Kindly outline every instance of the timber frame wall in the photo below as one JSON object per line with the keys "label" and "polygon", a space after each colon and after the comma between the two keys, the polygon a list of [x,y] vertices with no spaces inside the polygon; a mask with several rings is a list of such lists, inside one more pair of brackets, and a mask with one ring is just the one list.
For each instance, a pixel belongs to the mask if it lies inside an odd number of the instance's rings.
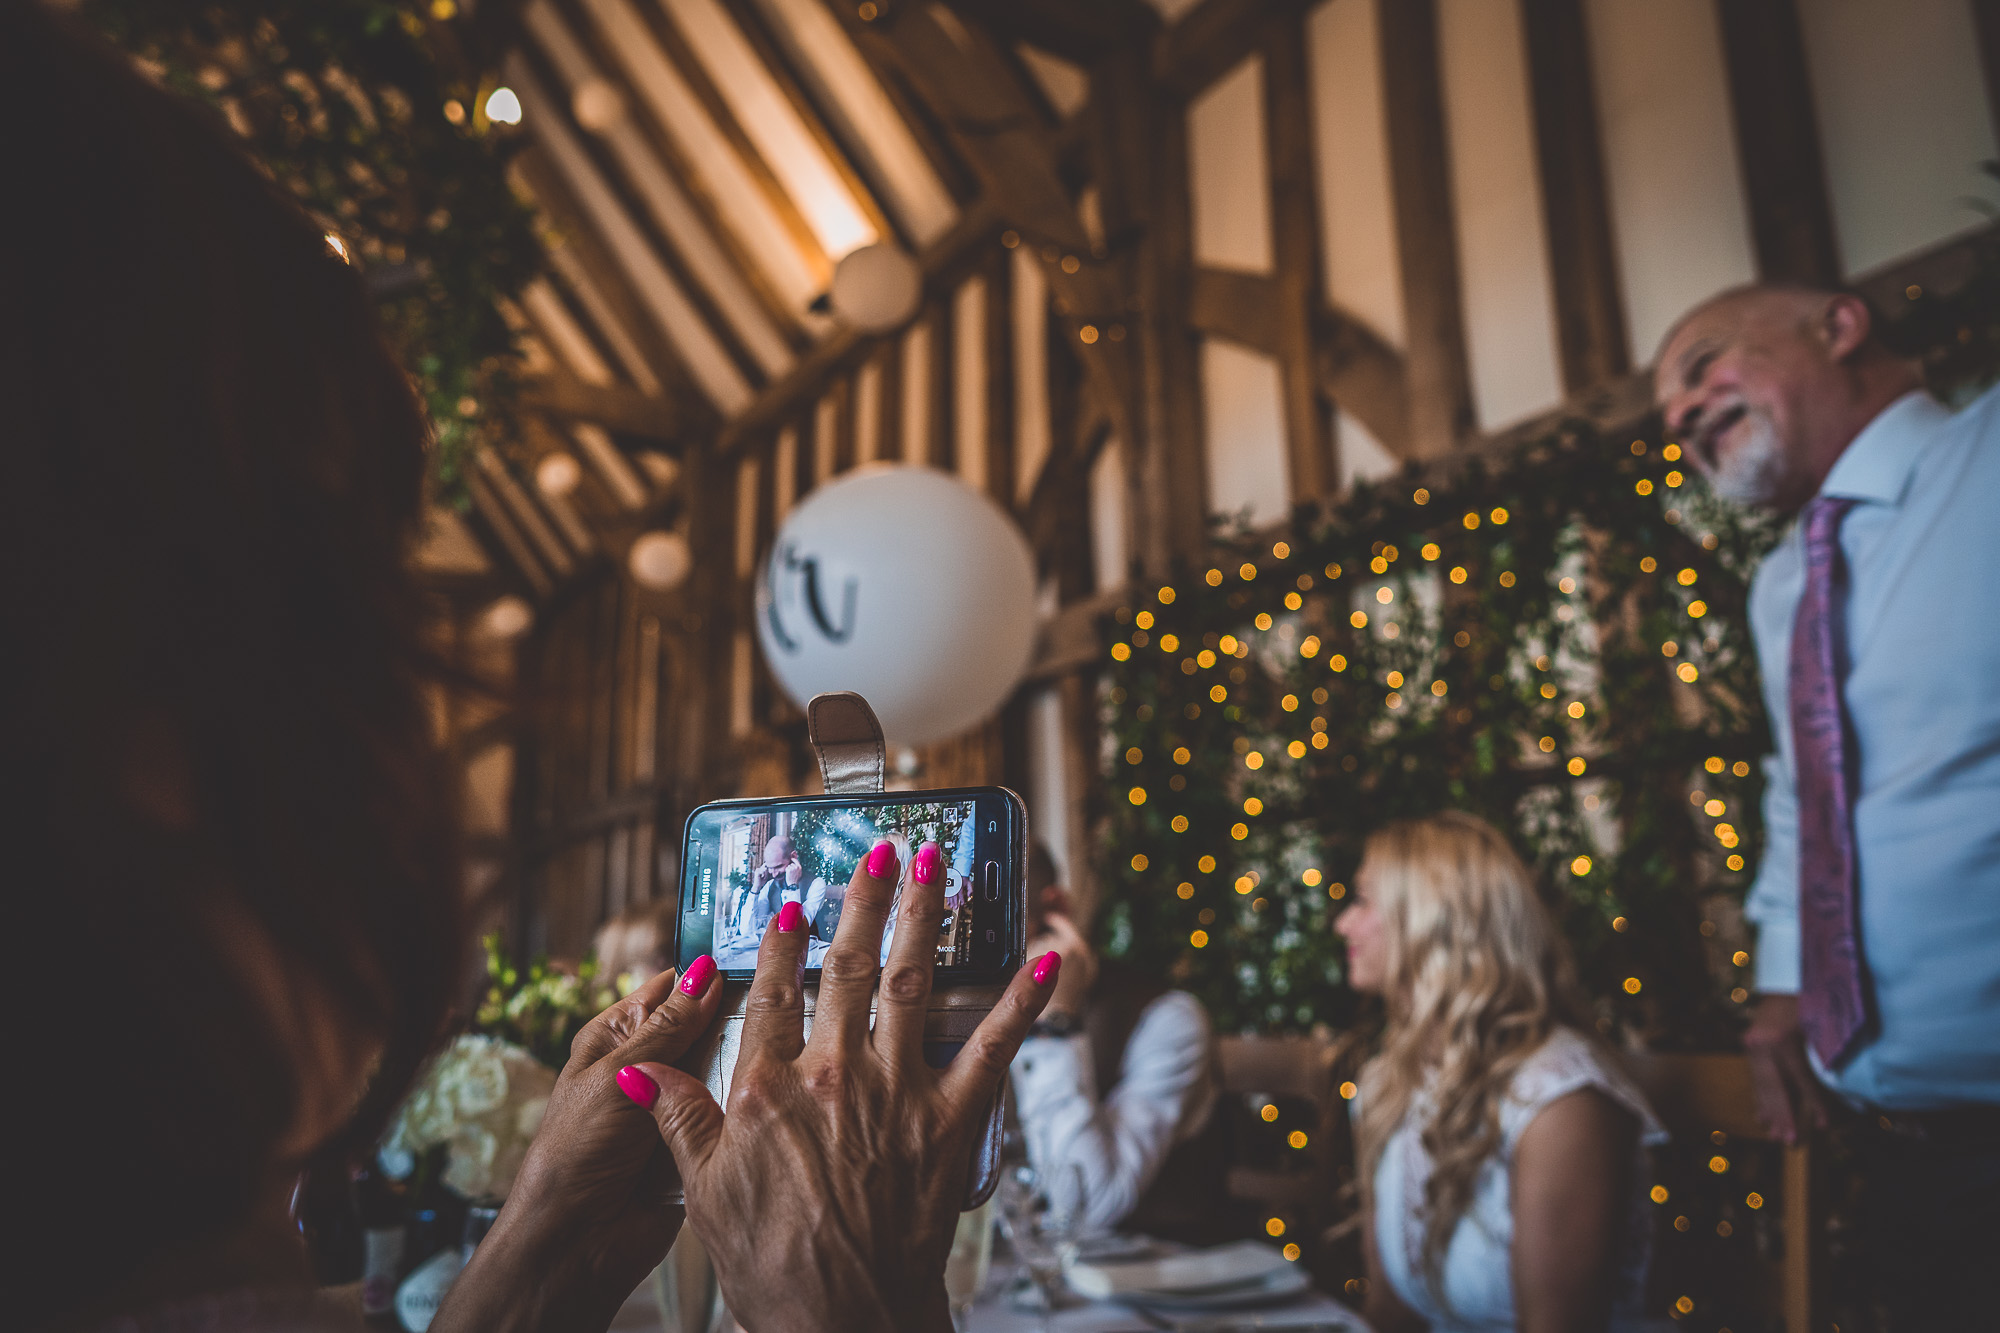
{"label": "timber frame wall", "polygon": [[[1033,547],[1050,609],[1032,678],[992,725],[922,755],[921,785],[1003,781],[1061,806],[1059,854],[1087,905],[1098,774],[1097,620],[1130,587],[1170,582],[1203,562],[1211,512],[1199,357],[1205,335],[1259,351],[1276,361],[1291,501],[1331,500],[1342,483],[1337,407],[1399,460],[1427,466],[1501,443],[1477,432],[1440,66],[1439,0],[1391,0],[1376,7],[1393,219],[1406,328],[1400,349],[1325,298],[1307,70],[1309,6],[1300,0],[1200,0],[1168,27],[1143,0],[955,0],[948,4],[830,5],[909,126],[959,209],[951,228],[922,247],[878,219],[922,259],[927,298],[914,330],[878,339],[841,329],[791,341],[796,360],[781,376],[759,376],[743,348],[723,340],[753,388],[740,411],[718,412],[634,300],[628,258],[544,144],[522,153],[518,175],[558,232],[570,317],[591,327],[606,374],[543,366],[526,388],[546,448],[573,436],[592,465],[567,517],[493,459],[474,481],[472,526],[499,570],[463,597],[515,589],[537,606],[536,626],[518,648],[518,709],[482,739],[514,746],[509,836],[491,846],[522,947],[575,956],[602,919],[673,890],[674,855],[687,811],[719,796],[806,790],[803,724],[758,661],[752,621],[756,570],[787,507],[825,479],[875,459],[921,461],[966,475],[1017,516]],[[1647,410],[1626,328],[1581,0],[1518,0],[1532,90],[1533,138],[1565,411],[1623,424]],[[1758,271],[1766,277],[1837,278],[1839,261],[1794,0],[1720,0],[1717,6]],[[1264,274],[1195,263],[1187,146],[1188,105],[1250,56],[1260,57],[1273,266]],[[1027,277],[1045,289],[1047,455],[1030,474],[1018,461],[1016,286]],[[681,525],[697,557],[689,582],[669,594],[636,588],[617,557],[637,532],[663,523]],[[1892,312],[1913,284],[1947,286],[1966,261],[1964,242],[1901,263],[1864,284]],[[1022,61],[1026,43],[1088,72],[1088,101],[1065,118]],[[2000,72],[2000,2],[1973,0],[1990,93]],[[1061,753],[1030,770],[1034,709],[1054,709]],[[1114,579],[1093,564],[1108,513],[1127,563]],[[1108,457],[1122,471],[1122,503],[1093,505],[1092,480]],[[781,79],[813,126],[837,139],[799,76]],[[530,308],[522,318],[554,344],[565,312]],[[752,0],[723,5],[753,35],[766,31]],[[956,350],[968,336],[984,344],[976,374]],[[759,51],[782,71],[786,56],[765,34]]]}

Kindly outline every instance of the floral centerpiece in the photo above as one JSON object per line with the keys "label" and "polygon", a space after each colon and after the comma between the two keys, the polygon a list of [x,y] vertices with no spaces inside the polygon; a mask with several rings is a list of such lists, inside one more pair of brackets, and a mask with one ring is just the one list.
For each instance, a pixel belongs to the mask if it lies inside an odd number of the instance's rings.
{"label": "floral centerpiece", "polygon": [[433,1178],[467,1200],[505,1200],[540,1123],[559,1069],[578,1030],[617,996],[611,988],[598,985],[596,963],[588,959],[572,972],[539,959],[523,970],[509,961],[498,934],[485,939],[488,985],[469,1032],[455,1038],[432,1060],[394,1118],[377,1154],[383,1171],[396,1180]]}

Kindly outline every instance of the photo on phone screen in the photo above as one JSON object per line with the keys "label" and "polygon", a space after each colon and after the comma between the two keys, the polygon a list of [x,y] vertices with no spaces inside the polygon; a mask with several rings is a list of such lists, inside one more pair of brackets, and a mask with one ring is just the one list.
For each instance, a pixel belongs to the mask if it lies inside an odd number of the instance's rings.
{"label": "photo on phone screen", "polygon": [[[772,803],[704,808],[689,821],[680,954],[684,960],[708,951],[723,972],[752,972],[768,924],[788,900],[801,904],[809,934],[806,966],[819,967],[839,925],[849,883],[860,863],[881,840],[895,845],[900,871],[895,903],[910,886],[911,857],[926,842],[935,842],[941,851],[945,877],[945,910],[935,946],[940,969],[972,964],[976,932],[1003,924],[1000,893],[982,894],[979,799],[957,796],[942,800]],[[885,964],[897,930],[896,908],[892,906],[881,946]],[[985,859],[1001,856],[1001,824],[994,819]]]}

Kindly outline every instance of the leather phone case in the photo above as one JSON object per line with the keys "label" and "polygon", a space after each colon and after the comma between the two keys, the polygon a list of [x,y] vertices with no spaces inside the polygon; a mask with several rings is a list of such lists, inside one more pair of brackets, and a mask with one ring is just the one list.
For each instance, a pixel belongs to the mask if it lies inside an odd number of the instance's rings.
{"label": "leather phone case", "polygon": [[[885,746],[878,719],[862,696],[848,692],[816,696],[807,707],[808,732],[828,794],[879,795],[884,789]],[[749,984],[726,983],[719,1022],[676,1066],[702,1079],[719,1104],[726,1108],[734,1068],[740,1049]],[[925,1029],[927,1054],[937,1046],[953,1050],[967,1040],[1004,993],[1005,983],[949,987],[932,991]],[[976,1208],[994,1192],[1001,1169],[1004,1085],[998,1093],[973,1152],[964,1209]],[[805,1032],[810,1035],[816,1001],[817,984],[807,983],[803,998]],[[1018,858],[1027,843],[1023,832],[1016,850]]]}

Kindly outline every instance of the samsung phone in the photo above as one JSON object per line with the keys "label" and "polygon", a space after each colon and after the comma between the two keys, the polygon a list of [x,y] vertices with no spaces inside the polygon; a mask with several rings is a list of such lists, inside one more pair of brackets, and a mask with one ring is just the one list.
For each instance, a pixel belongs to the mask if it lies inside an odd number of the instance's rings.
{"label": "samsung phone", "polygon": [[[1020,798],[1004,787],[981,787],[931,791],[727,801],[701,806],[687,820],[682,855],[677,960],[682,969],[707,952],[728,980],[749,980],[769,921],[789,900],[802,905],[808,933],[807,981],[817,981],[820,963],[833,939],[857,865],[885,838],[896,846],[900,871],[896,900],[909,888],[912,855],[927,841],[938,844],[945,869],[945,910],[936,943],[936,987],[1003,982],[1024,962],[1026,817]],[[886,962],[898,923],[892,908],[882,942],[882,961]]]}

